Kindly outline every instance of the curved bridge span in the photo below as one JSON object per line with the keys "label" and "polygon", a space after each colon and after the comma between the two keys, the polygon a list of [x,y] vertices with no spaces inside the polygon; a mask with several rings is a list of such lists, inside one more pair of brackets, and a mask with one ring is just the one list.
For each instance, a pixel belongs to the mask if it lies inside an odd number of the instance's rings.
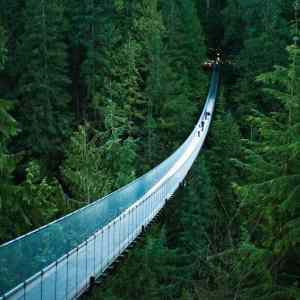
{"label": "curved bridge span", "polygon": [[126,186],[93,203],[60,219],[1,246],[0,247],[0,300],[8,299],[27,300],[61,300],[78,298],[89,286],[91,277],[99,277],[131,243],[151,221],[164,206],[166,202],[175,192],[187,174],[198,155],[204,143],[211,122],[218,90],[220,73],[219,66],[215,65],[213,69],[209,93],[202,113],[194,129],[184,143],[168,158],[155,168]]}

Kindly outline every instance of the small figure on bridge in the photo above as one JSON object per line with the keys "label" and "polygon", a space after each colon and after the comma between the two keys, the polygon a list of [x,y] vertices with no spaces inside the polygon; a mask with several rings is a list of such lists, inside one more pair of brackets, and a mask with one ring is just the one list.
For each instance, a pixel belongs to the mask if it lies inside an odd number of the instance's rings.
{"label": "small figure on bridge", "polygon": [[205,123],[206,122],[202,121],[201,122],[202,131],[204,131],[204,127]]}
{"label": "small figure on bridge", "polygon": [[205,114],[205,118],[206,120],[209,115],[210,117],[210,112],[207,112],[206,110]]}
{"label": "small figure on bridge", "polygon": [[201,132],[199,130],[198,132],[198,137],[202,136],[201,135]]}

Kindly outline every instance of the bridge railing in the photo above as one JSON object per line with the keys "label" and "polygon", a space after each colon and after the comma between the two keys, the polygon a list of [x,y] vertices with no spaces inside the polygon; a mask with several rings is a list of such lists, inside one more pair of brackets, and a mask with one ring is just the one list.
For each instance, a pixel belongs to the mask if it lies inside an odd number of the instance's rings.
{"label": "bridge railing", "polygon": [[219,71],[217,65],[213,72],[210,89],[204,109],[198,122],[191,134],[178,150],[158,166],[132,183],[109,195],[65,217],[4,245],[0,247],[0,290],[3,294],[0,300],[5,299],[55,299],[59,300],[77,298],[89,286],[90,278],[100,276],[153,219],[176,190],[190,169],[202,146],[209,128],[218,90],[219,76]]}

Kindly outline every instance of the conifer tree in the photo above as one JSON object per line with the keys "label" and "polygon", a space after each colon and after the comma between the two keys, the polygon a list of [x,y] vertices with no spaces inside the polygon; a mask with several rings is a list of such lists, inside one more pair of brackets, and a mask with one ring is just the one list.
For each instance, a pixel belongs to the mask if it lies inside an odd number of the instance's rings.
{"label": "conifer tree", "polygon": [[[201,63],[203,62],[206,48],[204,44],[203,34],[195,6],[192,1],[179,3],[171,1],[162,5],[162,12],[164,19],[168,39],[166,43],[166,49],[163,54],[163,60],[161,102],[158,130],[167,133],[162,136],[164,148],[160,155],[164,157],[173,149],[177,147],[187,136],[191,129],[198,111],[196,99],[205,99],[207,80],[201,70]],[[195,39],[191,35],[198,37]]]}
{"label": "conifer tree", "polygon": [[104,109],[105,117],[105,131],[99,132],[88,125],[79,127],[72,137],[71,141],[66,153],[66,159],[63,166],[62,171],[66,185],[69,186],[73,199],[80,204],[90,203],[126,184],[133,180],[135,175],[136,142],[130,137],[126,137],[127,131],[127,120],[122,111],[113,102],[109,102]]}
{"label": "conifer tree", "polygon": [[[246,117],[250,113],[252,109],[263,108],[264,111],[270,111],[270,104],[266,96],[262,97],[261,88],[261,84],[255,81],[255,77],[264,72],[270,71],[274,63],[282,65],[286,64],[286,50],[289,40],[288,20],[284,19],[282,1],[277,0],[275,1],[268,0],[263,2],[255,0],[242,1],[238,0],[230,0],[224,12],[226,14],[225,21],[225,36],[224,43],[230,49],[234,44],[233,54],[239,54],[234,56],[232,65],[233,69],[232,79],[236,81],[236,74],[240,75],[230,97],[232,110],[243,130],[250,136],[251,132]],[[235,41],[232,45],[231,41]],[[235,45],[236,41],[239,44]],[[239,45],[242,45],[241,50]]]}
{"label": "conifer tree", "polygon": [[104,120],[99,120],[101,113],[101,109],[104,104],[98,101],[105,96],[105,82],[111,77],[112,59],[113,53],[116,49],[120,36],[119,30],[116,29],[117,25],[115,21],[115,10],[113,1],[86,0],[84,3],[84,16],[82,20],[83,24],[81,42],[86,51],[85,58],[82,64],[81,73],[82,78],[85,83],[85,96],[86,107],[83,106],[84,110],[87,110],[91,113],[84,118],[94,119],[95,126]]}
{"label": "conifer tree", "polygon": [[[181,11],[181,27],[178,33],[178,42],[183,44],[176,46],[178,47],[182,46],[182,55],[183,63],[187,68],[194,98],[205,98],[206,91],[203,84],[205,82],[205,78],[200,67],[204,60],[206,56],[206,47],[204,43],[204,37],[202,28],[198,16],[194,1],[190,0],[181,2],[179,8]],[[181,29],[183,33],[183,38],[180,42],[180,33]]]}
{"label": "conifer tree", "polygon": [[204,282],[208,272],[208,268],[206,264],[207,258],[214,250],[212,243],[213,239],[211,234],[215,225],[215,218],[218,214],[214,200],[214,191],[203,155],[194,164],[191,175],[184,190],[181,201],[182,203],[179,208],[179,214],[180,230],[177,234],[177,248],[184,266],[184,274],[181,279],[187,290],[193,290],[194,285],[199,285],[200,282]]}
{"label": "conifer tree", "polygon": [[243,18],[243,11],[239,0],[229,0],[225,8],[222,12],[223,21],[226,25],[224,35],[223,42],[223,46],[226,50],[227,54],[230,58],[234,58],[239,53],[242,48],[245,31],[245,26]]}
{"label": "conifer tree", "polygon": [[128,127],[129,121],[126,112],[116,104],[114,102],[110,101],[105,108],[105,131],[103,132],[104,138],[104,143],[101,145],[100,150],[103,156],[103,161],[105,168],[105,174],[112,181],[112,189],[114,190],[123,186],[135,179],[137,166],[135,162],[137,155],[137,141],[131,135]]}
{"label": "conifer tree", "polygon": [[140,84],[142,79],[141,78],[140,71],[138,67],[138,59],[140,54],[141,48],[140,44],[129,36],[129,39],[122,49],[120,54],[121,54],[123,65],[121,71],[121,79],[119,83],[117,83],[119,88],[119,100],[128,119],[128,123],[129,125],[128,130],[129,130],[128,134],[133,137],[138,137],[141,132],[139,128],[144,126],[142,125],[145,121],[145,116],[146,112],[144,108],[145,104],[141,90]]}
{"label": "conifer tree", "polygon": [[27,150],[28,155],[34,155],[37,157],[46,158],[49,164],[55,166],[61,152],[62,141],[70,134],[71,121],[68,107],[70,100],[68,91],[69,81],[67,74],[67,67],[66,46],[64,40],[65,23],[63,18],[64,14],[64,8],[61,1],[29,0],[26,4],[24,19],[26,24],[24,29],[24,33],[21,38],[19,50],[20,60],[23,70],[19,83],[19,99],[18,114],[20,122],[22,126],[22,133],[18,141],[19,147]]}
{"label": "conifer tree", "polygon": [[[293,266],[299,262],[299,243],[300,239],[299,230],[299,207],[298,200],[300,195],[299,130],[300,112],[299,107],[300,87],[300,54],[298,46],[292,46],[288,48],[290,63],[288,67],[277,66],[274,71],[260,75],[257,79],[266,86],[265,90],[277,104],[276,109],[269,115],[258,113],[249,119],[258,128],[259,142],[248,142],[246,154],[246,162],[241,165],[247,173],[247,183],[237,188],[241,198],[241,205],[243,213],[244,248],[251,249],[251,260],[260,266],[251,273],[255,279],[252,283],[252,287],[257,286],[264,287],[261,291],[255,291],[258,295],[264,292],[268,294],[270,300],[279,296],[296,300],[300,293],[296,283],[299,276],[299,270]],[[269,279],[267,285],[261,276],[263,269]]]}
{"label": "conifer tree", "polygon": [[145,88],[144,92],[147,108],[145,126],[145,132],[141,133],[142,142],[144,146],[142,151],[146,153],[145,162],[148,167],[153,166],[155,162],[158,163],[157,158],[158,135],[157,128],[157,120],[160,116],[162,91],[162,73],[164,72],[163,57],[163,39],[165,35],[165,30],[161,12],[158,6],[158,1],[144,1],[141,5],[141,16],[138,22],[139,33],[144,50],[142,68],[143,72],[147,74],[147,77],[145,81]]}
{"label": "conifer tree", "polygon": [[18,60],[17,55],[17,46],[19,42],[20,35],[23,33],[24,25],[24,20],[23,16],[24,4],[25,1],[10,1],[0,0],[0,23],[4,23],[2,24],[5,25],[6,37],[6,42],[7,54],[5,70],[2,75],[1,78],[0,92],[4,97],[9,98],[16,99],[17,95],[17,81],[22,71],[22,67]]}
{"label": "conifer tree", "polygon": [[[245,47],[241,54],[241,59],[240,63],[242,68],[244,67],[249,68],[251,65],[253,69],[248,71],[257,71],[257,67],[263,72],[270,69],[274,64],[274,62],[281,64],[285,63],[285,50],[289,37],[289,30],[286,21],[281,17],[282,9],[280,5],[281,1],[279,0],[265,1],[258,5],[258,1],[253,0],[251,1],[240,1],[241,9],[243,11],[248,11],[244,16],[245,28],[247,29],[246,34]],[[273,48],[275,44],[277,48]],[[256,66],[252,66],[254,62]]]}
{"label": "conifer tree", "polygon": [[10,215],[14,230],[18,235],[22,234],[46,224],[52,221],[68,211],[67,205],[66,205],[62,189],[56,179],[49,179],[43,175],[40,165],[36,161],[31,161],[26,169],[26,177],[24,182],[19,187],[16,200],[13,204],[13,209],[11,215]]}
{"label": "conifer tree", "polygon": [[99,149],[100,138],[99,133],[94,131],[89,125],[79,127],[78,131],[75,132],[71,138],[70,144],[67,150],[66,159],[63,165],[62,171],[65,183],[70,189],[72,198],[82,204],[88,204],[104,195],[110,191],[108,179],[102,171],[102,166],[103,164],[101,155]]}
{"label": "conifer tree", "polygon": [[4,242],[3,241],[11,237],[13,230],[9,229],[11,225],[12,220],[10,219],[11,215],[11,211],[13,210],[15,204],[14,201],[16,194],[17,188],[14,183],[14,177],[13,173],[16,167],[16,157],[10,154],[7,148],[9,140],[17,134],[16,122],[8,112],[11,107],[10,103],[4,100],[0,100],[0,214],[1,218],[0,225],[0,241]]}
{"label": "conifer tree", "polygon": [[[170,59],[170,63],[174,72],[186,69],[194,98],[203,97],[205,98],[206,90],[206,79],[201,69],[201,65],[205,59],[206,55],[206,49],[202,27],[200,23],[194,1],[190,0],[182,2],[171,1],[171,3],[163,5],[163,12],[166,8],[167,21],[166,22],[167,33],[169,37],[168,45],[168,55]],[[171,15],[169,10],[173,13]]]}
{"label": "conifer tree", "polygon": [[7,39],[4,28],[3,28],[0,23],[0,69],[1,71],[4,67],[5,62],[7,58],[7,54],[6,41]]}
{"label": "conifer tree", "polygon": [[214,121],[212,127],[210,143],[211,148],[208,150],[209,164],[213,184],[216,190],[216,195],[217,201],[221,201],[224,211],[228,218],[234,211],[236,207],[234,201],[233,203],[234,195],[232,185],[241,179],[239,174],[234,167],[233,160],[238,159],[241,155],[242,151],[241,146],[239,129],[231,114],[229,113],[225,113],[221,107],[222,104],[219,103],[219,114]]}
{"label": "conifer tree", "polygon": [[204,161],[202,156],[195,164],[192,175],[184,194],[182,208],[181,206],[182,215],[181,219],[182,231],[179,235],[180,242],[183,246],[189,255],[197,257],[203,251],[202,257],[205,257],[205,253],[207,253],[207,242],[206,235],[209,227],[210,219],[214,210],[213,195],[213,191],[210,180],[205,161]]}
{"label": "conifer tree", "polygon": [[[14,137],[17,133],[17,128],[15,119],[9,114],[9,110],[12,108],[10,102],[0,99],[0,212],[1,220],[0,241],[4,241],[6,239],[10,237],[10,233],[8,232],[11,221],[8,216],[8,212],[10,212],[14,205],[13,200],[15,195],[16,195],[15,191],[16,187],[13,180],[14,178],[13,173],[16,167],[16,158],[8,152],[8,143],[12,137]],[[3,70],[7,55],[6,42],[6,35],[3,27],[0,25],[0,71]]]}

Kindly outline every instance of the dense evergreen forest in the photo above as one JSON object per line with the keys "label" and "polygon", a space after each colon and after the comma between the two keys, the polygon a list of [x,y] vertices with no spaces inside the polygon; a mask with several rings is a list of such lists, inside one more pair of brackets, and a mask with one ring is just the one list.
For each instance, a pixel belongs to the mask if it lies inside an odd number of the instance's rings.
{"label": "dense evergreen forest", "polygon": [[253,299],[300,300],[300,47],[299,34],[300,2],[293,0],[50,0],[0,0],[0,239],[2,243],[32,230],[96,200],[141,175],[164,159],[184,141],[194,125],[207,93],[209,76],[201,67],[213,48],[222,50],[222,85],[216,113],[206,147],[193,167],[185,186],[180,189],[172,203],[164,210],[164,217],[146,236],[144,242],[134,249],[119,270],[99,289],[94,290],[92,299],[122,300],[143,299],[176,299],[247,300]]}

